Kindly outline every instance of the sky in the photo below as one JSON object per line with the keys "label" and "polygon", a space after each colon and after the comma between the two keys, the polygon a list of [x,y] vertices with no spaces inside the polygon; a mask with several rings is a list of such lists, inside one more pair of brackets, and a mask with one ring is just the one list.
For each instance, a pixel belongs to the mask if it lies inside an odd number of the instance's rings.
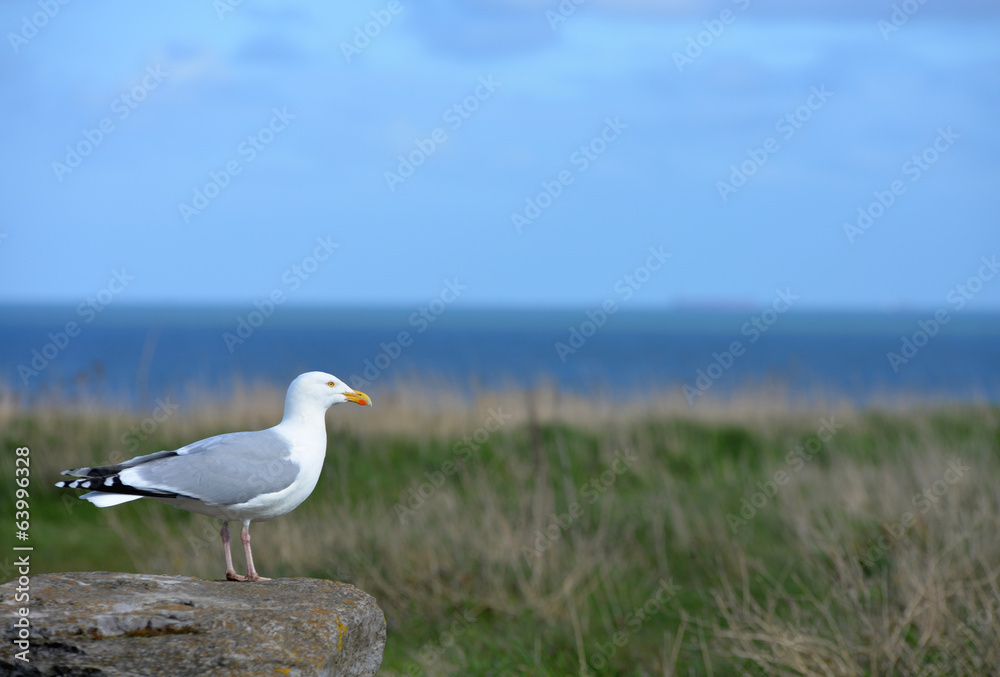
{"label": "sky", "polygon": [[353,3],[219,1],[152,3],[34,1],[0,4],[0,303],[75,303],[109,288],[125,304],[249,304],[279,292],[292,305],[417,306],[460,284],[467,307],[595,307],[626,283],[632,308],[731,307],[769,304],[779,289],[800,296],[800,308],[886,310],[940,307],[959,284],[974,289],[969,308],[1000,311],[1000,279],[990,264],[1000,253],[1000,125],[1000,4],[984,1],[849,2],[622,0],[384,0]]}

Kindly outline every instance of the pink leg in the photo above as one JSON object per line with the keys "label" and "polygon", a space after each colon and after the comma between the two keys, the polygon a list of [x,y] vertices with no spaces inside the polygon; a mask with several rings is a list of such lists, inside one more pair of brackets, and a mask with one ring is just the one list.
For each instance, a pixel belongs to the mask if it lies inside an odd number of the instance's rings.
{"label": "pink leg", "polygon": [[252,556],[249,529],[250,521],[248,520],[243,522],[243,528],[241,534],[241,539],[244,546],[248,569],[248,573],[245,580],[250,581],[266,581],[272,579],[259,576],[255,569]]}
{"label": "pink leg", "polygon": [[221,531],[222,539],[225,553],[226,567],[226,579],[233,581],[245,581],[246,578],[236,573],[233,565],[230,547],[230,534],[228,528],[228,522],[224,521]]}

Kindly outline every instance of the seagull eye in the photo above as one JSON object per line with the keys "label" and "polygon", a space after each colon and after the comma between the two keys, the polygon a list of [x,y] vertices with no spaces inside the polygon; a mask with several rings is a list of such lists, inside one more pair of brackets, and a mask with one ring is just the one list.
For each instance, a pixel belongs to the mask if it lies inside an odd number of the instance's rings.
{"label": "seagull eye", "polygon": [[335,386],[335,382],[333,381],[328,381],[326,385],[330,386],[328,387],[333,387]]}

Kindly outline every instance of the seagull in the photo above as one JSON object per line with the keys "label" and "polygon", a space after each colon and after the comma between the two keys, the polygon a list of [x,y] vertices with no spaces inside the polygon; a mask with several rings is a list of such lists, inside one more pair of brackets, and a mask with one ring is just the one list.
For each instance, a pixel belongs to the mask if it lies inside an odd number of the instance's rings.
{"label": "seagull", "polygon": [[[223,434],[198,441],[172,451],[162,451],[138,457],[116,465],[80,468],[62,471],[62,475],[86,478],[56,483],[57,487],[92,490],[79,497],[103,508],[143,498],[151,498],[176,507],[222,520],[221,536],[225,553],[226,579],[232,581],[266,581],[255,569],[251,549],[249,529],[251,522],[273,519],[292,511],[311,494],[319,478],[326,452],[325,412],[333,405],[347,402],[372,406],[370,396],[349,387],[335,376],[322,372],[309,372],[300,375],[291,383],[286,394],[284,415],[280,423],[265,430]],[[228,525],[232,519],[242,522],[241,538],[247,562],[247,576],[238,575],[233,566]]]}

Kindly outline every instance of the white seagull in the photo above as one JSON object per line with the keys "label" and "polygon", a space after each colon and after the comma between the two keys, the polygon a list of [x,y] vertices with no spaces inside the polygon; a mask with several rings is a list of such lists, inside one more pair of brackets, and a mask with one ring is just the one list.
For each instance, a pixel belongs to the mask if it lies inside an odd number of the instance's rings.
{"label": "white seagull", "polygon": [[[325,412],[333,405],[348,402],[371,406],[369,395],[352,389],[336,377],[324,372],[308,372],[297,377],[288,388],[283,418],[279,424],[266,430],[223,434],[198,441],[173,451],[162,451],[134,458],[121,464],[62,471],[63,475],[86,478],[56,483],[58,487],[92,490],[80,497],[99,507],[107,507],[142,498],[151,498],[188,511],[204,514],[223,521],[221,532],[226,562],[226,579],[236,581],[270,580],[259,575],[253,565],[249,530],[250,522],[273,519],[292,511],[311,494],[319,478],[326,452]],[[241,536],[247,562],[247,576],[238,575],[233,567],[228,526],[229,520],[240,520],[243,526]]]}

